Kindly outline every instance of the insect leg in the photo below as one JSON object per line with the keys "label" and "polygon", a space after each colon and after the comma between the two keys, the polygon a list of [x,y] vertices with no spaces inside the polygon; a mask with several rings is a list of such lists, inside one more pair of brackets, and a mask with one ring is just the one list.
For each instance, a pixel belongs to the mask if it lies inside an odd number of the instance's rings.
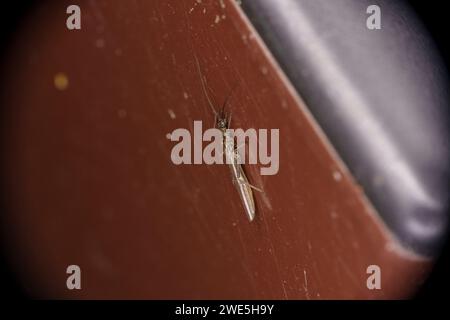
{"label": "insect leg", "polygon": [[256,187],[249,183],[247,178],[244,172],[240,163],[240,158],[238,153],[236,152],[237,150],[238,149],[244,145],[241,145],[235,149],[235,153],[234,155],[236,163],[239,165],[240,169],[239,175],[237,178],[238,181],[237,182],[242,185],[245,185],[255,190],[261,192],[265,192],[260,188]]}
{"label": "insect leg", "polygon": [[244,185],[245,185],[259,192],[263,193],[264,191],[261,189],[255,186],[254,186],[247,181],[245,181],[239,180],[238,183]]}

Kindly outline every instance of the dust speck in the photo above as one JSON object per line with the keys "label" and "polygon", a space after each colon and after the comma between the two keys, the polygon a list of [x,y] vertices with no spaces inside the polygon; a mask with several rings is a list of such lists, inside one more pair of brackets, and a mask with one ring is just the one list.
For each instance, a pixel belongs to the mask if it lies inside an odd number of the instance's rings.
{"label": "dust speck", "polygon": [[215,22],[217,25],[220,21],[220,16],[218,15],[216,15],[214,23]]}
{"label": "dust speck", "polygon": [[122,119],[126,118],[127,116],[127,111],[124,109],[119,109],[117,112],[119,118]]}
{"label": "dust speck", "polygon": [[[146,155],[147,153],[147,148],[143,146],[142,146],[138,148],[138,154],[141,155]],[[166,136],[166,138],[168,134],[170,139],[170,134],[169,132]]]}
{"label": "dust speck", "polygon": [[268,68],[266,66],[262,66],[261,69],[262,74],[267,75],[268,73]]}
{"label": "dust speck", "polygon": [[342,175],[339,171],[335,170],[334,172],[333,170],[333,177],[335,181],[341,181],[342,179]]}
{"label": "dust speck", "polygon": [[186,101],[189,97],[188,93],[187,92],[183,92],[183,96],[185,100],[186,98]]}
{"label": "dust speck", "polygon": [[176,115],[172,109],[169,109],[167,110],[169,115],[171,119],[175,119],[176,117]]}
{"label": "dust speck", "polygon": [[330,214],[331,218],[334,220],[338,218],[338,214],[334,211],[331,211]]}
{"label": "dust speck", "polygon": [[226,6],[224,2],[224,0],[220,0],[220,5],[223,10],[224,8],[225,10]]}
{"label": "dust speck", "polygon": [[389,252],[395,252],[396,250],[396,248],[395,244],[391,243],[387,243],[385,246],[385,250],[387,250]]}
{"label": "dust speck", "polygon": [[105,40],[102,38],[98,38],[95,42],[95,46],[98,48],[103,48],[105,45]]}

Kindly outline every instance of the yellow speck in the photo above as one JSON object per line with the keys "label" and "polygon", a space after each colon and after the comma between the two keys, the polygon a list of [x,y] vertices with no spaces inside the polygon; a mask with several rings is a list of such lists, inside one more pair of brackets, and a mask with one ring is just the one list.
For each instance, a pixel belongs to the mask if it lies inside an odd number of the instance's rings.
{"label": "yellow speck", "polygon": [[66,74],[65,74],[61,72],[59,73],[57,73],[54,77],[54,82],[55,88],[61,91],[66,90],[69,84],[69,80]]}

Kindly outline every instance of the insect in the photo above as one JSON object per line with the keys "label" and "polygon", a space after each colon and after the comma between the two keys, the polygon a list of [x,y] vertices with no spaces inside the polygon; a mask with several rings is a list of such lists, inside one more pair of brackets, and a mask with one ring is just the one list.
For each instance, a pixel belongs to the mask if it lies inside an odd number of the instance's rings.
{"label": "insect", "polygon": [[215,125],[221,132],[223,137],[224,153],[227,165],[229,165],[233,180],[241,199],[247,216],[250,222],[254,220],[256,209],[252,188],[262,193],[262,190],[250,184],[241,164],[238,148],[243,146],[236,147],[235,145],[234,136],[232,132],[228,130],[231,123],[231,113],[227,116],[225,108],[234,89],[232,90],[225,100],[219,112],[216,111],[207,92],[205,82],[203,78],[197,56],[194,54],[202,85],[203,91],[207,99],[209,105],[215,116]]}

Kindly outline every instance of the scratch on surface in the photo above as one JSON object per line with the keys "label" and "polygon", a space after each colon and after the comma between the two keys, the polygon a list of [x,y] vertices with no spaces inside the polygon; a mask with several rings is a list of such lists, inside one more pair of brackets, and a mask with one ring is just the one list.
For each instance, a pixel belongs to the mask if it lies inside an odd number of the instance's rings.
{"label": "scratch on surface", "polygon": [[165,25],[165,21],[164,17],[157,8],[156,11],[156,13],[159,17],[159,22],[160,20],[162,24]]}
{"label": "scratch on surface", "polygon": [[167,7],[169,7],[172,11],[172,13],[174,16],[176,12],[174,7],[169,3],[167,3]]}
{"label": "scratch on surface", "polygon": [[303,285],[305,292],[305,294],[307,299],[310,300],[310,296],[309,294],[308,287],[307,274],[305,269],[303,270],[304,276],[304,287]]}
{"label": "scratch on surface", "polygon": [[282,287],[284,296],[287,301],[289,299],[287,293],[285,283],[285,281],[281,279],[281,275],[279,269],[278,260],[273,252],[276,261],[278,273],[280,277]]}
{"label": "scratch on surface", "polygon": [[[288,297],[286,289],[282,279],[279,264],[278,259],[275,253],[274,246],[272,241],[270,237],[269,237],[268,241],[269,241],[270,248],[269,251],[272,255],[273,256],[276,269],[279,279],[281,283],[285,299],[288,299]],[[267,220],[264,214],[264,211],[261,211],[262,218],[264,222],[265,227],[267,231],[268,232],[269,232],[269,228],[267,222]]]}
{"label": "scratch on surface", "polygon": [[354,274],[344,261],[342,259],[339,255],[337,258],[338,262],[343,268],[345,272],[349,277],[350,280],[357,285],[359,284],[359,282],[357,278],[356,278]]}
{"label": "scratch on surface", "polygon": [[249,276],[250,282],[255,293],[257,293],[256,285],[255,284],[254,275],[251,273],[249,268],[248,267],[248,256],[247,252],[240,228],[238,223],[233,222],[233,226],[237,227],[238,234],[240,242],[243,252],[245,261],[241,261],[243,262],[241,263],[243,267]]}
{"label": "scratch on surface", "polygon": [[[197,217],[197,219],[191,219],[194,225],[198,226],[200,231],[199,234],[204,235],[206,241],[210,243],[216,243],[220,241],[217,235],[217,232],[213,231],[204,215],[203,211],[198,210],[198,204],[199,197],[194,197],[190,196],[185,199],[190,202],[189,211],[193,212]],[[185,182],[186,180],[181,178],[181,173],[177,170],[175,170],[176,179],[173,181],[177,181],[178,185],[182,188],[184,193],[191,196],[193,188],[198,188],[199,190],[198,184],[199,186],[198,180],[194,177],[190,181],[189,185]]]}
{"label": "scratch on surface", "polygon": [[[194,10],[196,6],[202,3],[202,0],[196,0],[196,2],[195,2],[193,7],[190,9],[188,13],[191,14]],[[206,12],[206,8],[204,8],[203,11],[204,14]]]}

